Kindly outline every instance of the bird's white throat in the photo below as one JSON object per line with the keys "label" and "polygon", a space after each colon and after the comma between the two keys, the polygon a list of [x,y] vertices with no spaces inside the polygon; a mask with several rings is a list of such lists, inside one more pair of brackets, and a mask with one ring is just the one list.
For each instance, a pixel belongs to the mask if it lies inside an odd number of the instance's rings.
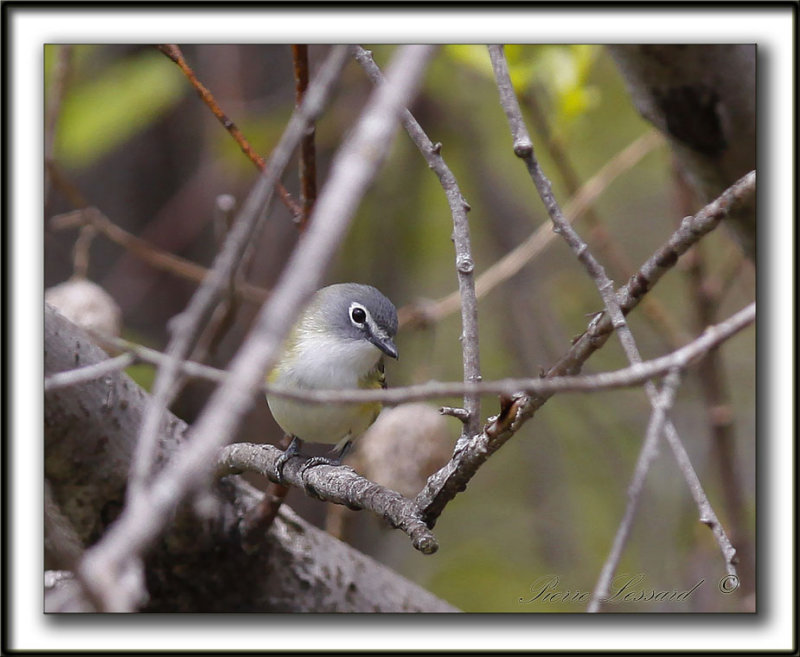
{"label": "bird's white throat", "polygon": [[307,334],[294,346],[295,352],[290,366],[280,369],[277,382],[286,385],[290,384],[302,387],[342,389],[357,388],[359,381],[374,369],[382,354],[376,346],[366,340],[344,340],[337,338],[331,338],[319,333]]}

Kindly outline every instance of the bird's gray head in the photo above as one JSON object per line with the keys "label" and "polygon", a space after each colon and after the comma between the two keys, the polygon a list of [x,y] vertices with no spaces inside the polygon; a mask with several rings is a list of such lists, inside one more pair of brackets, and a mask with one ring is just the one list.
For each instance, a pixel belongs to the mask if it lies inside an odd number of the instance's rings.
{"label": "bird's gray head", "polygon": [[331,285],[321,289],[315,294],[312,304],[317,305],[318,311],[325,317],[326,323],[338,336],[358,340],[366,339],[385,354],[393,358],[399,357],[393,339],[397,332],[398,323],[396,307],[381,292],[372,286],[353,283],[344,283]]}

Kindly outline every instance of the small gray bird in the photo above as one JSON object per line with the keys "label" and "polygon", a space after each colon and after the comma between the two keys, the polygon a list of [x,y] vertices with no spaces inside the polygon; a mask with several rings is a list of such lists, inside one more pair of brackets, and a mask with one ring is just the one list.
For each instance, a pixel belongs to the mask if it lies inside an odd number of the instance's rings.
{"label": "small gray bird", "polygon": [[[373,389],[386,387],[384,375],[384,354],[397,359],[397,349],[393,341],[398,325],[396,308],[382,293],[372,286],[353,283],[344,283],[327,286],[317,291],[295,324],[285,342],[282,356],[267,377],[268,383],[288,388],[311,389]],[[322,463],[337,464],[354,439],[358,438],[375,421],[382,407],[380,402],[357,404],[328,404],[306,403],[267,394],[268,405],[277,423],[294,440],[276,465],[280,476],[285,461],[299,451],[298,439],[319,443],[333,443],[335,460],[322,458],[310,459],[303,469]]]}

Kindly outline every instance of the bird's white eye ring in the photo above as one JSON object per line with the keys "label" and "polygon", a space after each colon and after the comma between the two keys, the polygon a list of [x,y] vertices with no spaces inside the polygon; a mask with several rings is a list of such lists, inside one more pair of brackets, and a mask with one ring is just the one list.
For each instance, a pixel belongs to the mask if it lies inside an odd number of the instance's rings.
{"label": "bird's white eye ring", "polygon": [[367,313],[365,308],[359,304],[355,303],[350,306],[350,316],[353,323],[357,325],[364,325],[367,319]]}

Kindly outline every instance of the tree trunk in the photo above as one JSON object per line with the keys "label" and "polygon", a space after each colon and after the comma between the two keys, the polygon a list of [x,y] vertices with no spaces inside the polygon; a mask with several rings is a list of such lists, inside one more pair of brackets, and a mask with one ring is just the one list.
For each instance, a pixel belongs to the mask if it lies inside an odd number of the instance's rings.
{"label": "tree trunk", "polygon": [[[756,168],[756,48],[754,44],[723,45],[623,45],[609,46],[610,52],[618,66],[639,112],[667,136],[679,165],[703,202],[712,200],[743,175]],[[729,218],[728,222],[746,254],[755,262],[756,256],[756,208],[755,197],[748,207],[740,209]]]}

